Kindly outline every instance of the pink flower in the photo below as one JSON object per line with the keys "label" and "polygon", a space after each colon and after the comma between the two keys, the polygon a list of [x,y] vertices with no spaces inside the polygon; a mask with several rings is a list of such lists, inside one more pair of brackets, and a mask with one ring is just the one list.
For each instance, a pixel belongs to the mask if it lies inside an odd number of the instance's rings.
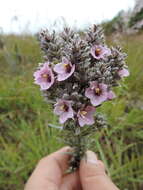
{"label": "pink flower", "polygon": [[111,50],[108,48],[104,46],[99,45],[95,45],[91,47],[91,54],[95,59],[100,60],[98,59],[103,59],[110,55],[111,55]]}
{"label": "pink flower", "polygon": [[34,81],[35,79],[35,84],[40,85],[41,89],[42,90],[46,90],[48,89],[53,85],[54,81],[54,75],[50,67],[49,68],[49,63],[47,62],[45,63],[44,63],[40,69],[34,73],[34,79],[35,77]]}
{"label": "pink flower", "polygon": [[55,105],[54,112],[55,114],[60,116],[59,120],[62,125],[66,120],[68,120],[69,118],[73,118],[74,114],[74,112],[71,105],[71,101],[64,100],[60,99]]}
{"label": "pink flower", "polygon": [[79,110],[77,115],[79,124],[81,127],[87,124],[87,125],[91,125],[94,124],[94,116],[95,108],[92,106],[88,106],[83,109]]}
{"label": "pink flower", "polygon": [[108,98],[106,99],[111,100],[115,98],[116,98],[116,96],[114,92],[112,91],[108,91]]}
{"label": "pink flower", "polygon": [[123,68],[123,69],[118,71],[119,76],[122,78],[122,77],[126,77],[129,76],[130,73],[129,72],[127,69]]}
{"label": "pink flower", "polygon": [[54,70],[58,75],[58,76],[57,80],[60,81],[66,80],[68,78],[72,75],[75,70],[75,65],[72,65],[71,63],[67,58],[63,57],[62,62],[55,65]]}
{"label": "pink flower", "polygon": [[111,100],[111,99],[115,98],[115,94],[111,91],[108,91],[107,85],[102,83],[98,83],[97,81],[93,81],[90,83],[90,87],[86,89],[85,94],[86,97],[89,98],[92,104],[92,105],[97,106],[101,104],[103,102],[107,100]]}

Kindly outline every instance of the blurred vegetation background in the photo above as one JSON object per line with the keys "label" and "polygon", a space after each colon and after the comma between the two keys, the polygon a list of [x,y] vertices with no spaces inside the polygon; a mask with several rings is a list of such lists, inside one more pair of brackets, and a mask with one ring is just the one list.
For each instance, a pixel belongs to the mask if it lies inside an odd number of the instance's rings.
{"label": "blurred vegetation background", "polygon": [[[37,38],[37,36],[25,35],[7,35],[1,34],[0,37],[0,98],[0,190],[22,190],[25,183],[39,159],[63,146],[58,140],[59,131],[48,127],[48,123],[58,123],[57,119],[52,112],[51,106],[46,103],[39,90],[39,87],[33,84],[33,73],[42,56]],[[108,34],[107,41],[109,45],[118,44],[122,46],[124,50],[128,55],[127,62],[131,74],[122,84],[122,88],[116,88],[117,98],[115,101],[104,103],[102,107],[97,109],[102,112],[107,116],[110,125],[108,129],[103,129],[95,134],[95,145],[93,149],[105,163],[108,173],[121,190],[143,190],[143,102],[143,42],[143,32],[132,34],[126,34],[116,33],[112,28],[112,23],[104,23],[105,31]],[[120,20],[117,16],[112,22]]]}

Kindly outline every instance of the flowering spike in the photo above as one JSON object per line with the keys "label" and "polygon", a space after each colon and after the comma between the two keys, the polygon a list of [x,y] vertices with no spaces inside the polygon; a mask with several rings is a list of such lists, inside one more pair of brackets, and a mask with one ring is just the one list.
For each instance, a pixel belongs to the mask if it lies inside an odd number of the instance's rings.
{"label": "flowering spike", "polygon": [[40,36],[41,48],[44,53],[44,57],[45,63],[41,65],[35,73],[34,72],[35,83],[39,85],[47,102],[52,104],[54,108],[54,112],[59,118],[59,122],[63,125],[63,129],[61,132],[63,136],[63,141],[69,146],[73,147],[72,158],[71,156],[70,167],[71,171],[76,170],[79,166],[80,161],[89,147],[89,143],[93,140],[87,137],[92,136],[99,128],[107,126],[103,116],[98,114],[98,106],[107,101],[114,99],[116,96],[112,89],[115,86],[119,86],[119,80],[129,75],[125,61],[126,57],[126,54],[122,52],[121,47],[111,48],[106,45],[102,28],[95,25],[81,34],[66,27],[63,32],[57,34],[54,30],[51,34],[48,30],[41,31]]}

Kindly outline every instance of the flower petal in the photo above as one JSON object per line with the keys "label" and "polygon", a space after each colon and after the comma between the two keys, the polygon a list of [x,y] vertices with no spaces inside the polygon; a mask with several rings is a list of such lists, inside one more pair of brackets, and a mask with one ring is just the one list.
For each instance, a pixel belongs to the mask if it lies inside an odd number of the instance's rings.
{"label": "flower petal", "polygon": [[72,75],[75,70],[75,65],[73,65],[71,69],[71,72],[70,73],[66,73],[60,74],[62,73],[58,74],[58,76],[57,80],[59,81],[63,81],[67,79]]}
{"label": "flower petal", "polygon": [[108,99],[111,100],[115,98],[116,98],[116,96],[114,92],[113,91],[109,91],[108,94]]}
{"label": "flower petal", "polygon": [[109,87],[105,84],[101,83],[100,82],[99,87],[103,92],[106,92],[107,91],[107,87]]}
{"label": "flower petal", "polygon": [[97,96],[93,96],[95,97],[90,99],[90,100],[92,104],[92,105],[97,106],[101,104],[102,102],[106,101],[108,96],[107,97],[107,93],[102,94],[104,95]]}
{"label": "flower petal", "polygon": [[62,74],[66,73],[65,72],[65,68],[63,63],[59,63],[55,65],[53,70],[57,73]]}
{"label": "flower petal", "polygon": [[118,71],[118,73],[121,78],[124,77],[128,77],[130,74],[128,70],[128,69],[123,68],[122,70]]}
{"label": "flower petal", "polygon": [[87,88],[85,92],[85,96],[90,99],[93,99],[95,95],[92,89],[91,88]]}
{"label": "flower petal", "polygon": [[73,112],[72,107],[71,110],[70,108],[68,112],[63,112],[60,116],[59,120],[61,124],[65,123],[69,118],[73,118]]}

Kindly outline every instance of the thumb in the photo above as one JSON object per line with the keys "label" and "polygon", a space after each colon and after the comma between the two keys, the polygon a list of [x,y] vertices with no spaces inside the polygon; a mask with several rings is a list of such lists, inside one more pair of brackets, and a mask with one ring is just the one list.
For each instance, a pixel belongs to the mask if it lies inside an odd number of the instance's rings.
{"label": "thumb", "polygon": [[83,190],[115,190],[119,190],[113,183],[110,179],[106,174],[105,172],[105,168],[103,162],[97,159],[97,157],[95,153],[91,151],[87,151],[87,160],[82,160],[80,164],[80,177]]}

